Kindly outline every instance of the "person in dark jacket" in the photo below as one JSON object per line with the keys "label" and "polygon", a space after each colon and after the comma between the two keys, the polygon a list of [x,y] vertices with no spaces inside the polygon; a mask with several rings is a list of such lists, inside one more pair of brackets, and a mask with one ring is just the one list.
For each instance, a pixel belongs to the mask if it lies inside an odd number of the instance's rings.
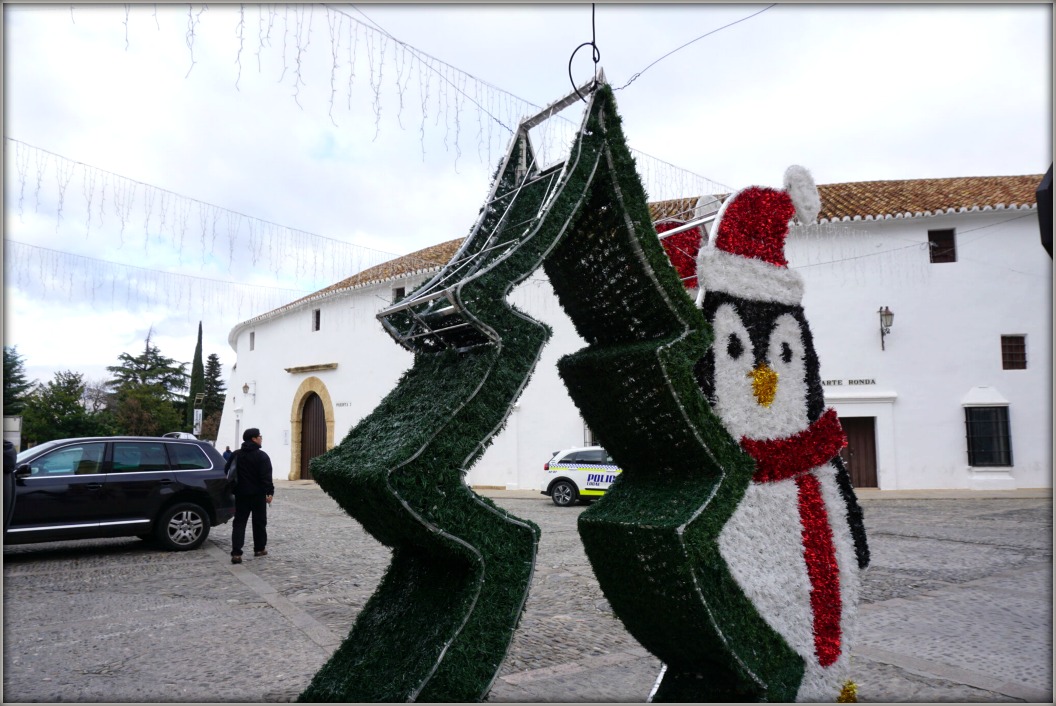
{"label": "person in dark jacket", "polygon": [[12,442],[4,439],[3,446],[3,469],[4,475],[3,498],[3,527],[6,532],[9,523],[14,500],[15,486],[14,472],[17,461],[17,450]]}
{"label": "person in dark jacket", "polygon": [[270,457],[262,450],[262,437],[259,429],[251,428],[244,431],[242,447],[232,455],[225,467],[225,471],[236,460],[237,482],[235,488],[235,514],[233,522],[231,560],[233,564],[241,563],[247,522],[252,514],[252,531],[255,557],[267,556],[266,543],[267,506],[273,501],[274,489]]}

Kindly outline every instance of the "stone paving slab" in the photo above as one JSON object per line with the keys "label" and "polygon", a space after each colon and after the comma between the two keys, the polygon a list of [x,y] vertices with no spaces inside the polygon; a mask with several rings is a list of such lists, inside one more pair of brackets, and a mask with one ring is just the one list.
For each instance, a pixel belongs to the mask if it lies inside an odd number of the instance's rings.
{"label": "stone paving slab", "polygon": [[[1052,675],[1052,616],[1043,609],[1046,600],[1051,601],[1052,568],[1050,564],[1026,568],[924,593],[911,600],[868,605],[862,612],[858,653],[922,673],[947,676],[962,683],[1024,700],[1046,702],[1051,695]],[[1013,646],[1014,650],[995,650],[994,645]]]}
{"label": "stone paving slab", "polygon": [[[229,564],[230,524],[215,529],[202,551],[172,554],[131,538],[4,547],[4,702],[286,702],[294,700],[347,632],[388,566],[389,550],[372,539],[314,483],[281,483],[269,516],[269,556]],[[874,563],[864,576],[860,637],[853,657],[861,702],[1052,702],[1052,496],[881,497],[862,495]],[[558,508],[536,492],[495,491],[495,502],[544,530],[526,611],[487,700],[491,702],[644,702],[662,665],[626,632],[601,593],[579,541],[575,520],[584,507]]]}

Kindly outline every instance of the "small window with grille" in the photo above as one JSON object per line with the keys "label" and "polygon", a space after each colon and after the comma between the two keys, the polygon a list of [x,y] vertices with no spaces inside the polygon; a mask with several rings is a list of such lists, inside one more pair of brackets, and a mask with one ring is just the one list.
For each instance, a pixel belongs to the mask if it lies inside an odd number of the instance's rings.
{"label": "small window with grille", "polygon": [[1009,411],[1008,406],[976,407],[965,407],[968,455],[969,465],[973,467],[985,467],[989,466],[1012,467],[1012,454],[1010,434]]}
{"label": "small window with grille", "polygon": [[405,287],[396,287],[392,289],[392,302],[395,303],[401,299],[405,297],[406,291]]}
{"label": "small window with grille", "polygon": [[943,230],[932,230],[928,231],[928,241],[930,253],[930,263],[949,263],[956,262],[955,234],[954,229],[945,229]]}
{"label": "small window with grille", "polygon": [[312,331],[319,331],[321,327],[321,309],[314,309],[312,312]]}
{"label": "small window with grille", "polygon": [[1027,369],[1027,364],[1025,341],[1025,336],[1021,335],[1001,335],[1002,368],[1008,370]]}

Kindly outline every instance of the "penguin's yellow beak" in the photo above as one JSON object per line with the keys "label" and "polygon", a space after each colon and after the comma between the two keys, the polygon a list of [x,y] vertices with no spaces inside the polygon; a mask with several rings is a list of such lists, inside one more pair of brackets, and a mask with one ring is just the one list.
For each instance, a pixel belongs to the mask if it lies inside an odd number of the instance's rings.
{"label": "penguin's yellow beak", "polygon": [[769,407],[774,401],[776,394],[778,382],[778,374],[765,363],[759,365],[746,375],[752,379],[752,390],[758,404],[765,407]]}

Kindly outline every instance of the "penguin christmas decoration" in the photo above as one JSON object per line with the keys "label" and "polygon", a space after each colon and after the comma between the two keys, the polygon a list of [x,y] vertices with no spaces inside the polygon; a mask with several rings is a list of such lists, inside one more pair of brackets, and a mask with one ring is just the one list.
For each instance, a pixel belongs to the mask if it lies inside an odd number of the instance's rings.
{"label": "penguin christmas decoration", "polygon": [[796,701],[833,701],[853,690],[848,662],[855,629],[861,571],[868,565],[869,555],[861,511],[839,452],[847,441],[834,409],[825,409],[818,359],[802,304],[803,281],[788,265],[783,247],[794,217],[801,223],[812,223],[821,209],[818,191],[808,170],[794,165],[786,171],[784,189],[751,186],[734,193],[724,202],[697,257],[698,305],[713,328],[714,342],[694,370],[699,385],[726,429],[756,463],[752,481],[719,537],[719,549],[737,584],[767,624],[803,659],[803,674]]}

